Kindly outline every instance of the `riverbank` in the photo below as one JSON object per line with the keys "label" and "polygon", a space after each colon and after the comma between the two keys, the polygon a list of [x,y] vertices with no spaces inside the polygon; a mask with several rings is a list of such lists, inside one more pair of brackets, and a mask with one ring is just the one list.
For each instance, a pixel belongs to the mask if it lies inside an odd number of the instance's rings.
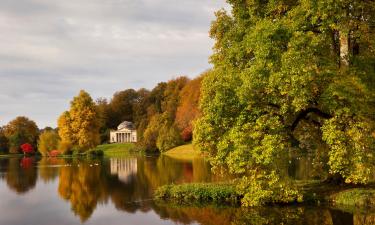
{"label": "riverbank", "polygon": [[[317,205],[324,204],[344,209],[348,211],[354,211],[360,209],[375,209],[375,184],[358,187],[350,185],[336,185],[324,183],[316,181],[310,181],[297,184],[303,196],[303,202],[299,203],[294,201],[287,204]],[[194,183],[192,184],[170,185],[166,185],[158,188],[155,193],[154,196],[157,201],[169,202],[171,203],[203,205],[214,204],[224,206],[240,206],[242,197],[236,190],[236,185],[233,183]],[[266,205],[271,205],[276,203],[270,202]]]}
{"label": "riverbank", "polygon": [[197,147],[192,144],[189,144],[185,145],[179,146],[167,151],[168,152],[166,152],[162,154],[175,159],[186,160],[192,160],[195,158],[201,157],[204,156],[201,152],[198,147]]}
{"label": "riverbank", "polygon": [[89,151],[84,154],[93,155],[102,155],[106,157],[125,157],[130,156],[135,154],[133,153],[140,153],[143,151],[140,151],[134,143],[116,143],[112,144],[105,144],[97,146],[96,148]]}

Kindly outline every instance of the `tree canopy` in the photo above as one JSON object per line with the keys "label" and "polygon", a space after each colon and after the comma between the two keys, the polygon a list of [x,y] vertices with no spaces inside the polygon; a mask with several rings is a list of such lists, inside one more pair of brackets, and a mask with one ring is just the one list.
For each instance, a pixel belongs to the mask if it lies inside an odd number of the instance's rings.
{"label": "tree canopy", "polygon": [[59,134],[61,140],[60,149],[64,152],[70,148],[72,148],[78,151],[85,151],[95,147],[100,143],[100,136],[99,131],[100,125],[99,123],[97,109],[94,102],[88,93],[82,90],[81,90],[78,96],[74,97],[73,102],[72,100],[70,110],[63,113],[58,120]]}
{"label": "tree canopy", "polygon": [[210,153],[215,164],[227,167],[230,172],[243,176],[243,183],[239,186],[245,196],[244,205],[255,205],[267,201],[285,201],[291,198],[298,198],[298,194],[285,177],[282,171],[288,161],[288,155],[292,149],[304,149],[314,152],[318,165],[323,165],[322,178],[338,177],[347,183],[367,183],[374,164],[374,136],[375,108],[375,66],[374,3],[367,1],[346,0],[338,1],[309,0],[289,1],[227,0],[232,7],[231,15],[223,10],[217,12],[209,34],[215,39],[214,54],[210,57],[215,69],[205,77],[202,85],[201,104],[202,117],[196,123],[195,141],[204,150]]}
{"label": "tree canopy", "polygon": [[28,143],[34,146],[36,146],[37,139],[39,134],[39,130],[35,122],[26,117],[17,117],[6,125],[4,129],[4,133],[6,137],[8,140],[9,148],[9,152],[12,153],[21,153],[21,148],[20,148],[22,144]]}

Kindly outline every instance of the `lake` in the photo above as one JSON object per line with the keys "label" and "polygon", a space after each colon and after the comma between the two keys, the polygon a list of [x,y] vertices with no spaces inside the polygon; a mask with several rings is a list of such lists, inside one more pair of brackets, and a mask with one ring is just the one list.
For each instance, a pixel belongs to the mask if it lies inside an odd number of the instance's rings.
{"label": "lake", "polygon": [[[47,225],[56,224],[60,225],[83,224],[92,225],[183,224],[202,224],[206,225],[237,224],[331,224],[335,225],[358,224],[375,224],[375,212],[360,211],[353,214],[348,212],[327,207],[304,206],[264,207],[260,208],[244,209],[232,207],[187,207],[154,202],[152,196],[155,189],[161,185],[174,183],[218,181],[224,178],[212,174],[208,162],[202,158],[198,158],[192,161],[182,161],[163,156],[135,156],[126,158],[94,159],[20,158],[0,158],[0,225]],[[292,162],[294,172],[290,172],[296,177],[302,179],[307,176],[306,162]]]}

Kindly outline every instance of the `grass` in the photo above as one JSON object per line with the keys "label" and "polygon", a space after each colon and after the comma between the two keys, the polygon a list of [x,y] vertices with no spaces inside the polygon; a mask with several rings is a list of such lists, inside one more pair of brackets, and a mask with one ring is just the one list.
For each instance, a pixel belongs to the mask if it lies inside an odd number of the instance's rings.
{"label": "grass", "polygon": [[91,151],[98,152],[102,152],[104,156],[109,157],[124,157],[132,155],[135,152],[139,152],[139,151],[134,143],[116,143],[112,144],[105,144],[97,146],[95,149],[88,151],[89,155]]}
{"label": "grass", "polygon": [[202,154],[199,149],[192,144],[188,144],[186,145],[182,145],[167,151],[168,152],[163,153],[163,154],[172,158],[183,160],[193,160],[193,159],[198,157],[202,157]]}
{"label": "grass", "polygon": [[368,208],[375,208],[375,189],[355,188],[336,193],[330,196],[330,200],[334,205],[345,206],[353,207]]}
{"label": "grass", "polygon": [[239,205],[241,197],[237,193],[234,185],[227,183],[190,183],[192,184],[171,185],[167,185],[159,187],[156,191],[154,195],[155,199],[161,201],[165,201],[177,203],[190,204],[216,204],[235,205]]}
{"label": "grass", "polygon": [[[314,180],[309,181],[297,182],[297,186],[303,196],[303,200],[302,204],[313,205],[319,205],[322,203],[344,210],[351,211],[356,210],[375,209],[375,184],[371,184],[364,187],[360,187],[352,185],[337,185]],[[200,183],[196,184],[166,185],[158,188],[154,195],[155,199],[173,203],[177,203],[205,205],[215,203],[213,204],[228,205],[239,205],[242,197],[236,192],[236,188],[234,183]]]}

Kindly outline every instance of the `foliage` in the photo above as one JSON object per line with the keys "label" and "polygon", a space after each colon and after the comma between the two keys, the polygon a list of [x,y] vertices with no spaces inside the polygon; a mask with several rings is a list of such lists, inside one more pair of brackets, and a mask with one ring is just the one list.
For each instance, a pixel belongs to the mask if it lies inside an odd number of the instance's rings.
{"label": "foliage", "polygon": [[126,121],[134,121],[133,116],[134,114],[133,107],[138,97],[138,93],[133,89],[128,89],[126,90],[115,93],[109,105],[110,109],[111,119],[108,124],[109,128],[116,128],[121,122]]}
{"label": "foliage", "polygon": [[56,131],[51,130],[47,130],[40,134],[38,144],[38,150],[42,155],[43,156],[49,156],[51,152],[52,151],[57,149],[59,144],[60,139],[59,136]]}
{"label": "foliage", "polygon": [[9,149],[9,146],[8,139],[5,135],[4,130],[1,126],[0,129],[0,153],[8,153]]}
{"label": "foliage", "polygon": [[193,184],[171,185],[167,185],[159,187],[156,191],[154,197],[159,200],[165,200],[191,204],[194,203],[210,203],[231,204],[235,205],[239,203],[240,196],[238,195],[234,186],[230,184],[212,183],[191,183]]}
{"label": "foliage", "polygon": [[50,152],[49,150],[48,156],[51,157],[56,157],[60,155],[60,154],[59,150],[51,150]]}
{"label": "foliage", "polygon": [[[305,148],[316,153],[316,165],[327,165],[329,176],[341,176],[346,183],[368,183],[369,171],[374,169],[374,138],[375,106],[374,102],[375,84],[374,49],[375,41],[373,34],[374,4],[361,1],[253,1],[231,0],[232,14],[219,10],[209,32],[216,42],[211,60],[215,68],[205,77],[202,84],[201,103],[202,116],[195,124],[194,141],[204,150],[211,154],[214,165],[227,167],[230,172],[242,176],[248,198],[245,205],[256,205],[266,199],[282,199],[298,198],[294,184],[287,181],[287,175],[280,170],[288,163],[287,156],[289,151],[294,148]],[[255,191],[260,187],[263,192]]]}
{"label": "foliage", "polygon": [[21,145],[25,143],[29,143],[33,146],[36,146],[37,139],[39,134],[39,130],[35,122],[25,117],[18,117],[11,121],[5,126],[4,133],[9,142],[9,152],[12,153],[20,153],[21,149],[20,148]]}
{"label": "foliage", "polygon": [[158,149],[162,152],[164,152],[178,146],[182,144],[183,142],[180,135],[179,131],[175,126],[167,127],[169,126],[164,126],[160,129],[156,144]]}
{"label": "foliage", "polygon": [[370,207],[375,207],[375,190],[371,189],[370,189],[354,188],[356,189],[351,189],[333,194],[330,198],[330,199],[334,204],[346,206],[359,207],[365,208]]}
{"label": "foliage", "polygon": [[[100,143],[99,124],[97,109],[92,99],[88,93],[82,90],[81,90],[78,96],[74,98],[71,104],[70,110],[63,113],[58,120],[59,134],[64,147],[71,145],[72,147],[80,152],[86,151],[95,147]],[[68,149],[61,149],[63,153]]]}
{"label": "foliage", "polygon": [[26,154],[30,154],[34,153],[34,150],[31,144],[27,143],[24,144],[23,143],[20,147],[23,153]]}
{"label": "foliage", "polygon": [[182,132],[181,135],[186,143],[187,142],[192,140],[192,134],[193,128],[192,130],[193,121],[200,115],[199,108],[199,103],[201,83],[205,73],[198,77],[188,82],[180,92],[180,103],[177,109],[175,122],[178,127]]}
{"label": "foliage", "polygon": [[155,151],[157,150],[164,151],[177,146],[181,143],[181,132],[175,124],[177,109],[180,103],[180,93],[181,91],[189,81],[187,77],[180,77],[176,79],[171,80],[167,83],[159,83],[151,92],[148,98],[150,103],[147,109],[147,119],[144,120],[143,126],[144,131],[140,134],[139,138],[142,146],[148,150]]}

